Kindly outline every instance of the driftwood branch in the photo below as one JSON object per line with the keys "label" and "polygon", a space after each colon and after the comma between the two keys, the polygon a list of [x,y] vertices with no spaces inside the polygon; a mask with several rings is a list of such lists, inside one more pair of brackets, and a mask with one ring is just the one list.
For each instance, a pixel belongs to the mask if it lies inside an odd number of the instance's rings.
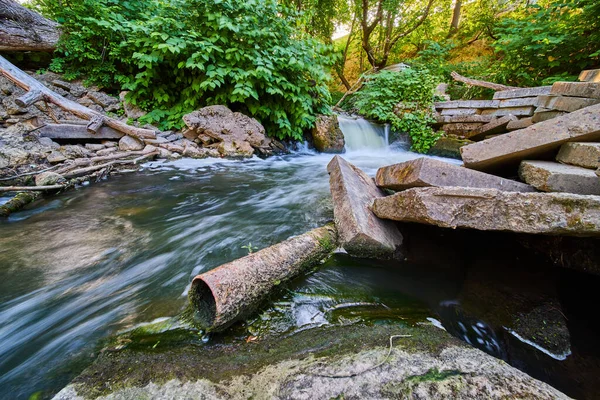
{"label": "driftwood branch", "polygon": [[91,133],[97,133],[100,128],[101,128],[105,121],[105,120],[104,116],[101,116],[97,115],[92,117],[87,125],[87,130]]}
{"label": "driftwood branch", "polygon": [[64,174],[63,176],[68,179],[86,175],[91,172],[92,172],[118,164],[138,164],[139,162],[158,155],[158,151],[153,151],[155,152],[148,153],[141,156],[132,160],[116,160],[112,161],[102,164],[74,170]]}
{"label": "driftwood branch", "polygon": [[14,0],[0,0],[0,51],[39,51],[50,52],[54,51],[58,42],[60,35],[60,31],[56,22],[47,19],[35,12],[24,7]]}
{"label": "driftwood branch", "polygon": [[14,101],[18,106],[23,107],[28,107],[33,104],[39,101],[43,100],[43,95],[40,91],[36,90],[33,90],[28,92],[22,96],[14,100]]}
{"label": "driftwood branch", "polygon": [[77,103],[69,100],[63,97],[49,89],[35,79],[28,75],[5,59],[0,56],[0,73],[6,77],[18,86],[27,91],[40,92],[43,100],[54,104],[62,109],[71,113],[85,120],[102,117],[104,124],[127,135],[141,139],[148,138],[156,138],[156,133],[152,130],[134,127],[115,119],[104,116],[100,113],[92,110]]}
{"label": "driftwood branch", "polygon": [[480,80],[473,79],[465,77],[453,71],[450,76],[456,81],[464,83],[470,86],[474,86],[486,88],[491,89],[495,91],[501,91],[505,90],[516,89],[517,87],[510,86],[488,82]]}
{"label": "driftwood branch", "polygon": [[348,96],[355,93],[362,88],[363,84],[364,77],[369,74],[374,70],[372,69],[363,74],[359,79],[352,87],[352,88],[344,93],[344,94],[336,104],[334,107],[339,107],[339,106],[346,98]]}

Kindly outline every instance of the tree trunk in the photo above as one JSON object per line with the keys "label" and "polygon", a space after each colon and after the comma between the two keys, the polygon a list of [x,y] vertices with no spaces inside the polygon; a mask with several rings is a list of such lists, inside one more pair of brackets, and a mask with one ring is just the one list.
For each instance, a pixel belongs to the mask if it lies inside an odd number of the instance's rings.
{"label": "tree trunk", "polygon": [[455,0],[455,5],[453,10],[453,14],[450,29],[448,34],[448,38],[452,37],[454,35],[458,32],[459,28],[460,19],[461,13],[462,0]]}
{"label": "tree trunk", "polygon": [[127,124],[118,120],[105,116],[98,112],[94,111],[75,102],[69,100],[55,93],[32,77],[28,75],[2,57],[0,55],[0,74],[4,76],[21,88],[34,94],[34,96],[29,93],[14,101],[24,106],[28,106],[39,100],[43,100],[52,103],[65,110],[83,119],[96,121],[101,117],[104,124],[127,135],[136,137],[140,139],[149,138],[156,139],[156,135],[153,130],[138,128]]}
{"label": "tree trunk", "polygon": [[55,50],[60,34],[57,23],[49,20],[34,12],[22,6],[14,0],[0,0],[0,51],[40,51],[51,52]]}
{"label": "tree trunk", "polygon": [[491,89],[495,91],[500,91],[512,89],[516,89],[518,87],[509,86],[490,82],[468,78],[461,75],[453,71],[450,76],[456,81],[464,83],[470,86],[474,86],[486,88]]}

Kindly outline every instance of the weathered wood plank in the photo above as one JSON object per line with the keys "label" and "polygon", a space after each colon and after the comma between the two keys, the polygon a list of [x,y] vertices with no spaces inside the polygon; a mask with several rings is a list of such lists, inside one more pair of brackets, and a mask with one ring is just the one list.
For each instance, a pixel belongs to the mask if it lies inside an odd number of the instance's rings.
{"label": "weathered wood plank", "polygon": [[85,125],[71,124],[48,124],[41,128],[37,131],[40,137],[47,137],[53,139],[119,139],[124,136],[124,134],[114,129],[107,126],[103,126],[96,133],[92,133],[87,129]]}

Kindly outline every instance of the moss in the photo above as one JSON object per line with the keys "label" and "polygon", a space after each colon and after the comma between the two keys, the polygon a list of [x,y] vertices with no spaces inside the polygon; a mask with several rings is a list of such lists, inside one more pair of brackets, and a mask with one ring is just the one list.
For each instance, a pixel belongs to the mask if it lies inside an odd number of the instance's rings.
{"label": "moss", "polygon": [[359,324],[347,326],[328,326],[301,331],[287,336],[277,336],[256,342],[246,342],[244,337],[231,337],[232,332],[214,336],[209,344],[203,344],[198,331],[180,327],[152,335],[153,328],[136,329],[113,339],[111,343],[119,343],[120,347],[111,347],[102,352],[94,364],[84,371],[73,383],[77,384],[79,394],[88,397],[105,395],[121,388],[146,386],[151,381],[159,384],[175,378],[184,381],[203,379],[219,382],[238,376],[256,373],[265,366],[286,360],[301,360],[308,356],[321,357],[337,357],[387,345],[390,336],[399,333],[412,335],[411,339],[396,343],[395,347],[410,352],[426,352],[438,355],[448,344],[465,346],[442,330],[428,326],[409,326],[396,323],[380,325]]}
{"label": "moss", "polygon": [[456,370],[448,370],[440,371],[436,368],[432,368],[424,374],[420,375],[413,375],[406,378],[407,382],[421,383],[422,382],[437,382],[442,381],[450,377],[455,376],[464,375],[464,373],[460,371]]}

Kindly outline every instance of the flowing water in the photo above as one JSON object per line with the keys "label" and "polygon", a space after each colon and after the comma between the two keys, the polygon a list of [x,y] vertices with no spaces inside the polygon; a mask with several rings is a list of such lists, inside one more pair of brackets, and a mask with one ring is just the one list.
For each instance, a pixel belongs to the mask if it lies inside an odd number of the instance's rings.
{"label": "flowing water", "polygon": [[[103,338],[146,321],[179,314],[185,308],[187,288],[193,276],[248,253],[247,247],[263,248],[316,227],[333,218],[326,167],[332,156],[303,149],[288,155],[241,161],[211,159],[148,163],[139,173],[120,176],[48,199],[0,223],[0,399],[26,399],[34,393],[49,398],[92,362]],[[598,374],[596,347],[578,345],[597,332],[592,324],[569,325],[571,341],[546,354],[510,332],[509,328],[485,315],[497,315],[494,308],[467,310],[467,304],[479,304],[480,293],[497,295],[491,279],[506,279],[505,266],[519,274],[533,261],[510,247],[490,251],[490,247],[500,245],[478,235],[466,237],[418,229],[408,241],[411,255],[405,263],[378,262],[351,258],[338,253],[313,274],[297,279],[259,320],[249,323],[248,331],[267,329],[273,334],[352,319],[435,324],[477,346],[567,390],[589,391],[597,387],[572,384],[571,375],[558,379],[584,358],[589,372]],[[402,146],[388,147],[385,128],[365,130],[362,121],[348,128],[346,119],[340,118],[349,145],[345,158],[373,176],[378,167],[419,157]],[[548,273],[549,266],[543,265],[518,281],[517,289],[527,304],[544,305],[560,302],[557,287],[578,277],[573,273]],[[501,300],[511,302],[509,288]],[[575,319],[594,321],[593,314]],[[544,283],[542,295],[537,288],[541,279]]]}

